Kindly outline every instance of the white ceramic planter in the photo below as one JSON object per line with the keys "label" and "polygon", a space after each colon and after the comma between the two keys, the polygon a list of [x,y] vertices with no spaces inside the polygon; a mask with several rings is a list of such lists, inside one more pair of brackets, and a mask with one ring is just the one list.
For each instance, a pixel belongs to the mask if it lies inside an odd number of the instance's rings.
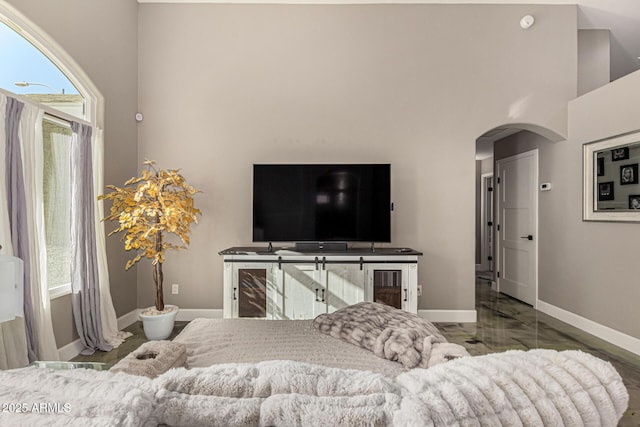
{"label": "white ceramic planter", "polygon": [[178,312],[178,307],[173,305],[165,305],[165,307],[173,307],[176,309],[165,314],[153,315],[145,315],[141,313],[139,315],[140,319],[143,323],[143,327],[145,335],[149,340],[163,340],[169,337],[172,333],[175,321],[175,318]]}

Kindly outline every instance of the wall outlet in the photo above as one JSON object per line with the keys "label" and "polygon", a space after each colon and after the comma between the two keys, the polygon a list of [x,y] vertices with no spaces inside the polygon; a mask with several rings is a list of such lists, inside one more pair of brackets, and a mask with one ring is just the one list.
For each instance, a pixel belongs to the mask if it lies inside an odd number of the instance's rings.
{"label": "wall outlet", "polygon": [[179,284],[172,284],[172,294],[179,294]]}

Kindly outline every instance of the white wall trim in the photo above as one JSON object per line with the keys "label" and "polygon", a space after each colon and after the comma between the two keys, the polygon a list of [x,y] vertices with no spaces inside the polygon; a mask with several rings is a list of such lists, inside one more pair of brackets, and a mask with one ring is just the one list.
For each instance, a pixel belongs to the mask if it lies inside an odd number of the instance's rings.
{"label": "white wall trim", "polygon": [[68,361],[74,358],[80,354],[80,352],[84,349],[84,345],[82,343],[80,339],[78,339],[58,349],[58,353],[61,361]]}
{"label": "white wall trim", "polygon": [[640,339],[631,336],[583,317],[576,314],[542,301],[538,300],[537,309],[542,312],[580,329],[606,341],[633,353],[640,355]]}
{"label": "white wall trim", "polygon": [[477,310],[418,310],[418,315],[423,318],[432,322],[438,322],[473,323],[477,322]]}
{"label": "white wall trim", "polygon": [[126,328],[134,323],[139,320],[138,316],[142,309],[135,309],[130,312],[122,316],[117,319],[117,324],[118,330],[122,330]]}

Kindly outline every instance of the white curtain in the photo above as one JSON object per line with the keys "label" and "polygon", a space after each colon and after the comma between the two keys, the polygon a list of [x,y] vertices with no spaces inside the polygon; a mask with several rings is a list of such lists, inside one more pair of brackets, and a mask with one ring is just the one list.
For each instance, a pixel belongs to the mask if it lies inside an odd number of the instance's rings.
{"label": "white curtain", "polygon": [[26,216],[28,232],[30,259],[30,273],[31,279],[30,292],[33,308],[32,316],[36,348],[36,354],[39,360],[59,360],[59,357],[52,325],[47,276],[47,256],[45,236],[43,202],[43,146],[42,121],[44,114],[42,109],[25,103],[20,122],[20,144],[23,164],[26,207]]}
{"label": "white curtain", "polygon": [[[9,369],[27,366],[29,362],[28,359],[27,344],[25,326],[23,317],[17,317],[12,321],[0,323],[0,369]],[[0,254],[5,255],[13,255],[13,250],[11,240],[11,232],[9,222],[9,217],[7,203],[7,185],[5,172],[6,170],[6,160],[5,156],[6,146],[5,114],[6,108],[6,96],[0,93],[0,196]]]}
{"label": "white curtain", "polygon": [[[17,115],[12,123],[19,122],[16,139],[20,158],[17,164],[21,166],[20,183],[24,183],[24,202],[24,208],[18,211],[17,216],[23,224],[22,240],[26,249],[24,256],[31,260],[25,274],[30,276],[30,286],[25,292],[25,309],[29,308],[29,323],[22,318],[0,324],[0,369],[26,366],[30,360],[59,360],[51,316],[47,274],[47,256],[45,232],[44,193],[43,185],[44,157],[42,126],[44,112],[39,107],[20,101],[22,112]],[[117,320],[110,293],[104,226],[101,220],[104,215],[102,203],[94,199],[95,242],[97,261],[100,317],[98,321],[107,344],[116,348],[131,334],[118,331]],[[8,96],[0,92],[0,166],[0,243],[0,254],[7,255],[15,254],[12,241],[16,236],[11,227],[11,205],[8,198],[12,193],[8,191],[8,183],[4,173],[10,160],[5,155],[7,141],[5,126],[5,118],[9,112],[7,105]],[[102,131],[93,127],[92,138],[92,160],[94,164],[91,183],[95,194],[99,194],[104,190],[103,171],[103,144]],[[26,304],[28,295],[30,307]]]}
{"label": "white curtain", "polygon": [[[108,344],[116,348],[128,337],[132,335],[131,333],[118,330],[117,319],[111,296],[106,251],[106,236],[103,222],[104,214],[103,201],[97,201],[97,205],[95,211],[95,221],[97,256],[100,297],[100,309],[102,329],[104,338]],[[93,152],[93,167],[94,195],[102,194],[104,190],[104,156],[103,133],[101,129],[94,128],[92,134]]]}

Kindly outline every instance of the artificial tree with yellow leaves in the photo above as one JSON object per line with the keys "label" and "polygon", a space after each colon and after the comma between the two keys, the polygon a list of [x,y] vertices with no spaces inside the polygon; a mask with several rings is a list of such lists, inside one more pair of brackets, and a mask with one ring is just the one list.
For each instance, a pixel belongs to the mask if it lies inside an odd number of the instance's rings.
{"label": "artificial tree with yellow leaves", "polygon": [[[144,257],[152,260],[155,289],[155,308],[160,312],[164,311],[163,284],[163,274],[162,267],[167,250],[185,249],[190,243],[189,237],[191,224],[197,221],[197,215],[201,215],[200,209],[195,208],[193,196],[199,191],[187,183],[179,170],[171,170],[157,169],[154,161],[146,160],[141,175],[127,180],[122,188],[112,185],[105,186],[112,192],[98,196],[100,200],[112,200],[111,213],[102,220],[118,220],[119,226],[109,234],[124,233],[121,239],[127,251],[133,250],[137,252],[135,257],[127,261],[125,268],[127,270]],[[174,234],[182,244],[175,244],[168,241],[165,234]]]}

